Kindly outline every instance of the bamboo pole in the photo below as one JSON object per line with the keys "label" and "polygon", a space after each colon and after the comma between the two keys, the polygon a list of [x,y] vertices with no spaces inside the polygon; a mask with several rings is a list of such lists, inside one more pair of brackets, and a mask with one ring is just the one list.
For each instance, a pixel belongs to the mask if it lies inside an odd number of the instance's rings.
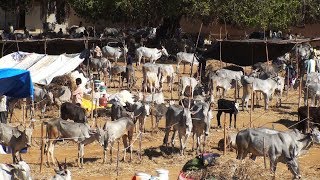
{"label": "bamboo pole", "polygon": [[309,106],[310,108],[309,103],[309,97],[308,96],[309,92],[308,91],[309,89],[308,84],[306,88],[308,89],[306,89],[307,93],[306,91],[307,103],[307,131],[309,134],[310,126],[310,110]]}
{"label": "bamboo pole", "polygon": [[47,54],[47,38],[45,38],[44,45],[44,53]]}
{"label": "bamboo pole", "polygon": [[[25,124],[25,119],[27,114],[26,113],[26,100],[27,99],[23,98],[23,102],[22,109],[23,113],[22,111],[23,121],[22,123]],[[21,123],[21,122],[20,121],[20,123]]]}
{"label": "bamboo pole", "polygon": [[226,155],[226,142],[227,144],[226,137],[226,113],[224,113],[224,148],[223,155]]}
{"label": "bamboo pole", "polygon": [[119,173],[119,158],[120,144],[120,140],[119,139],[117,145],[118,143],[117,153],[117,166],[116,164],[117,168],[116,166],[117,177],[118,179]]}
{"label": "bamboo pole", "polygon": [[254,93],[253,88],[253,84],[250,86],[252,86],[251,89],[252,93],[251,91],[251,99],[250,114],[250,126],[249,126],[251,129],[252,125],[252,113],[254,104],[253,99],[254,101]]}
{"label": "bamboo pole", "polygon": [[221,43],[222,39],[221,35],[222,27],[220,27],[220,40],[219,45],[220,43],[219,50],[219,55],[220,67],[221,70],[222,66],[222,46],[221,48],[222,44],[222,41]]}
{"label": "bamboo pole", "polygon": [[[201,23],[199,31],[197,38],[195,49],[195,50],[196,52],[196,50],[198,46],[200,36],[202,29],[203,23]],[[193,69],[194,61],[195,57],[195,53],[194,51],[193,55],[193,59],[191,65],[190,77],[192,77]]]}
{"label": "bamboo pole", "polygon": [[17,36],[15,35],[16,44],[18,52],[21,51],[19,49],[19,45],[17,40]]}
{"label": "bamboo pole", "polygon": [[289,91],[289,74],[290,72],[288,67],[287,72],[287,86],[286,97],[288,97]]}
{"label": "bamboo pole", "polygon": [[91,98],[92,98],[91,103],[92,103],[91,110],[91,121],[94,121],[93,113],[94,107],[94,87],[95,89],[94,85],[94,81],[92,78],[92,85]]}
{"label": "bamboo pole", "polygon": [[2,58],[4,55],[4,49],[6,42],[5,40],[2,45],[2,49],[1,56]]}
{"label": "bamboo pole", "polygon": [[40,174],[42,171],[43,162],[44,150],[44,142],[45,144],[44,135],[44,126],[42,121],[41,126],[41,147],[40,162]]}
{"label": "bamboo pole", "polygon": [[172,77],[170,81],[170,88],[171,100],[173,100],[173,83],[174,79],[173,81],[174,77],[172,72]]}

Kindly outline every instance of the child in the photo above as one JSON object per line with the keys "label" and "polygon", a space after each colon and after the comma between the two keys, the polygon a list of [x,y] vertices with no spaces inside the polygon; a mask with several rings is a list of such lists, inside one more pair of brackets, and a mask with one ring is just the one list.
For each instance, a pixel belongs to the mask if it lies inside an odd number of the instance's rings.
{"label": "child", "polygon": [[75,91],[74,90],[72,94],[73,96],[73,103],[74,103],[79,106],[81,106],[82,102],[83,92],[82,87],[80,86],[82,82],[81,78],[77,78],[76,81],[76,83],[77,87]]}

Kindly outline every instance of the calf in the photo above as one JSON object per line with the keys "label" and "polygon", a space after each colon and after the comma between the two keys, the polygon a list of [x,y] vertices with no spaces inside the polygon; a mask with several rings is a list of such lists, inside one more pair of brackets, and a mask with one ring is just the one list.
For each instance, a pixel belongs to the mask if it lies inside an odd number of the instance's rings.
{"label": "calf", "polygon": [[[180,154],[184,155],[185,148],[187,140],[191,133],[192,129],[192,122],[191,113],[190,109],[177,105],[170,105],[166,113],[166,121],[165,136],[163,142],[164,145],[168,146],[168,141],[169,133],[172,126],[174,131],[172,136],[171,143],[172,147],[174,147],[174,139],[176,131],[178,131],[180,144]],[[184,137],[184,141],[183,142],[182,137]]]}
{"label": "calf", "polygon": [[163,88],[163,84],[166,79],[167,81],[167,83],[170,91],[172,91],[174,78],[176,74],[175,74],[173,66],[168,64],[158,64],[159,68],[159,71],[161,72],[158,73],[160,85],[160,90],[164,89]]}
{"label": "calf", "polygon": [[[103,163],[107,162],[106,161],[106,152],[109,144],[110,142],[110,160],[112,163],[112,149],[114,146],[114,142],[120,138],[122,138],[124,146],[124,156],[123,158],[125,162],[126,154],[126,150],[130,145],[130,162],[132,159],[132,141],[133,135],[134,125],[136,121],[134,121],[130,118],[126,117],[121,117],[123,118],[118,119],[115,121],[109,122],[104,125],[103,129],[99,129],[101,135],[99,139],[100,144],[103,146],[104,150],[104,154]],[[129,143],[127,140],[128,137]]]}
{"label": "calf", "polygon": [[[114,77],[119,75],[124,76],[126,72],[126,68],[125,66],[115,65],[116,66],[112,66],[110,72],[109,76],[110,80],[111,83],[109,84],[113,83],[113,84],[115,88]],[[122,83],[120,81],[123,79],[121,78],[119,78],[119,87]]]}
{"label": "calf", "polygon": [[62,119],[65,120],[69,119],[75,121],[73,122],[82,123],[87,123],[87,119],[85,109],[80,107],[80,106],[73,104],[69,102],[66,102],[61,105],[60,114]]}
{"label": "calf", "polygon": [[23,180],[30,180],[32,179],[31,175],[31,171],[29,166],[26,162],[22,161],[17,162],[19,163],[13,164],[0,164],[0,179],[3,180],[16,180],[14,179]]}
{"label": "calf", "polygon": [[218,102],[218,108],[217,119],[218,127],[221,128],[220,118],[222,113],[222,112],[231,114],[230,115],[230,121],[229,128],[231,128],[232,122],[232,113],[234,116],[234,128],[236,128],[236,117],[238,112],[239,104],[229,100],[223,99],[219,99]]}
{"label": "calf", "polygon": [[19,153],[23,148],[30,147],[31,143],[31,139],[33,130],[32,128],[26,128],[22,127],[22,125],[15,127],[10,126],[6,124],[0,123],[0,144],[4,145],[5,146],[9,146],[12,150],[12,155],[13,163],[18,163],[19,159],[18,161],[17,155],[19,154],[19,158],[21,162],[22,161],[21,154]]}
{"label": "calf", "polygon": [[66,121],[60,118],[55,118],[43,123],[46,125],[46,131],[48,140],[46,149],[47,159],[48,164],[50,167],[50,163],[49,156],[51,156],[51,159],[54,165],[56,165],[54,158],[54,147],[60,138],[62,139],[65,138],[65,140],[70,140],[76,142],[78,145],[78,166],[83,168],[84,146],[91,143],[95,140],[98,140],[100,135],[99,133],[91,133],[91,132],[88,125],[83,123],[78,123],[74,122]]}

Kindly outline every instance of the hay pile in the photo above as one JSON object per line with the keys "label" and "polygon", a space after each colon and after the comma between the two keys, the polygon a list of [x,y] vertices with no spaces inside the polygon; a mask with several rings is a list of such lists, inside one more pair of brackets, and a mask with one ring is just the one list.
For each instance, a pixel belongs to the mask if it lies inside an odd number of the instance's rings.
{"label": "hay pile", "polygon": [[243,180],[256,179],[263,180],[272,179],[273,175],[271,174],[269,169],[265,169],[263,165],[264,164],[259,164],[256,162],[248,158],[242,161],[229,157],[225,156],[221,156],[216,161],[214,166],[207,167],[207,168],[202,170],[196,171],[187,172],[186,175],[195,179],[232,179]]}
{"label": "hay pile", "polygon": [[67,86],[71,91],[75,89],[76,87],[76,85],[70,74],[65,74],[67,75],[58,76],[54,78],[53,79],[51,83],[50,84],[50,85],[55,86]]}

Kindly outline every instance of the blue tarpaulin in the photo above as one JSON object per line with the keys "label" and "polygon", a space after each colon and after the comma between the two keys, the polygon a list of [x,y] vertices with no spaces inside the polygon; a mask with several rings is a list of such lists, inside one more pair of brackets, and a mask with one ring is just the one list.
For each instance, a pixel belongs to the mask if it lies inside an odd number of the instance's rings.
{"label": "blue tarpaulin", "polygon": [[20,69],[4,68],[5,69],[0,69],[0,95],[5,95],[10,97],[19,98],[23,98],[32,97],[33,95],[33,86],[31,78],[30,73],[29,71]]}

